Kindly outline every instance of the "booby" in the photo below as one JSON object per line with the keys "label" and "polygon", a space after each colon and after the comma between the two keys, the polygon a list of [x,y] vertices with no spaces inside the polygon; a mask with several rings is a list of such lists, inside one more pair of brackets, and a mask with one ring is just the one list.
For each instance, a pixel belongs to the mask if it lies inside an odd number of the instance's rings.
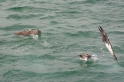
{"label": "booby", "polygon": [[111,54],[118,63],[118,60],[112,48],[112,46],[107,35],[101,26],[98,27],[98,28],[101,34],[102,38],[102,40],[105,44],[107,48],[110,52]]}
{"label": "booby", "polygon": [[17,32],[13,34],[19,35],[28,36],[32,36],[34,38],[39,37],[41,35],[41,31],[39,30],[33,30],[29,29],[28,31],[22,30],[24,31]]}
{"label": "booby", "polygon": [[96,55],[92,55],[85,53],[83,53],[79,55],[81,61],[82,60],[86,61],[91,60],[97,60],[98,59]]}

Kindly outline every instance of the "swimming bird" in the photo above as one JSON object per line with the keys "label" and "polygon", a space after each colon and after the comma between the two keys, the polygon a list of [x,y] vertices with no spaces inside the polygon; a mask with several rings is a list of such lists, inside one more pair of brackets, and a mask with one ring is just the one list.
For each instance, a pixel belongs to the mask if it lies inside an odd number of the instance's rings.
{"label": "swimming bird", "polygon": [[37,29],[38,30],[33,30],[29,29],[28,31],[22,30],[24,31],[17,32],[13,34],[19,35],[28,36],[32,36],[33,38],[38,37],[40,37],[41,33],[41,31]]}
{"label": "swimming bird", "polygon": [[102,40],[105,44],[107,48],[110,52],[116,61],[118,62],[118,60],[112,48],[112,46],[107,35],[101,26],[98,27],[98,28],[101,34],[102,38]]}
{"label": "swimming bird", "polygon": [[97,60],[98,59],[96,55],[92,55],[84,53],[83,53],[79,55],[81,61],[82,60],[86,61],[91,60]]}

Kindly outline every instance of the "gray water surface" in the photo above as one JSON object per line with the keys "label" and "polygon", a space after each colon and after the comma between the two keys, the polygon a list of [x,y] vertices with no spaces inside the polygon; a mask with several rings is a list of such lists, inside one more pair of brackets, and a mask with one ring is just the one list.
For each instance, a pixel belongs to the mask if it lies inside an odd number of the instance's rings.
{"label": "gray water surface", "polygon": [[[124,0],[0,0],[0,82],[122,82],[124,77]],[[117,63],[113,58],[110,53],[107,49],[102,41],[101,36],[97,27],[101,25],[108,35],[112,45],[115,53],[118,58],[119,62]],[[42,31],[41,39],[36,40],[31,37],[17,36],[13,33],[23,30],[27,30],[29,29],[38,29]],[[78,55],[83,52],[91,54],[94,54],[98,56],[99,60],[95,62],[84,62],[79,59]]]}

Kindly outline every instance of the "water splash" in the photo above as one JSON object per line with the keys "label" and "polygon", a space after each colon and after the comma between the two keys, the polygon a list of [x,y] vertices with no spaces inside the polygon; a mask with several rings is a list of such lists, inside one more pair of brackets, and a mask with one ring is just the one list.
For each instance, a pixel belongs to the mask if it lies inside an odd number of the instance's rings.
{"label": "water splash", "polygon": [[96,61],[97,59],[98,61],[98,56],[96,55],[92,55],[92,60]]}
{"label": "water splash", "polygon": [[45,40],[43,40],[43,44],[44,46],[48,46],[49,45],[47,41]]}

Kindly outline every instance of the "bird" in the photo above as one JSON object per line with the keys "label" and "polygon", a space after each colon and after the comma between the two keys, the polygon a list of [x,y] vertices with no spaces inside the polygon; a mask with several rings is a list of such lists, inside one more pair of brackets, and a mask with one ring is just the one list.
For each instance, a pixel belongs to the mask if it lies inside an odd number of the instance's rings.
{"label": "bird", "polygon": [[102,40],[105,44],[107,48],[116,61],[118,62],[118,60],[113,50],[112,46],[106,33],[100,25],[98,28],[101,34],[102,38]]}
{"label": "bird", "polygon": [[41,35],[41,31],[37,29],[38,30],[33,30],[29,29],[28,31],[24,30],[19,32],[16,32],[13,34],[17,35],[30,36],[32,36],[34,38],[42,36]]}
{"label": "bird", "polygon": [[82,60],[87,61],[90,60],[97,60],[98,59],[96,55],[91,55],[86,53],[81,53],[79,56],[81,61]]}

